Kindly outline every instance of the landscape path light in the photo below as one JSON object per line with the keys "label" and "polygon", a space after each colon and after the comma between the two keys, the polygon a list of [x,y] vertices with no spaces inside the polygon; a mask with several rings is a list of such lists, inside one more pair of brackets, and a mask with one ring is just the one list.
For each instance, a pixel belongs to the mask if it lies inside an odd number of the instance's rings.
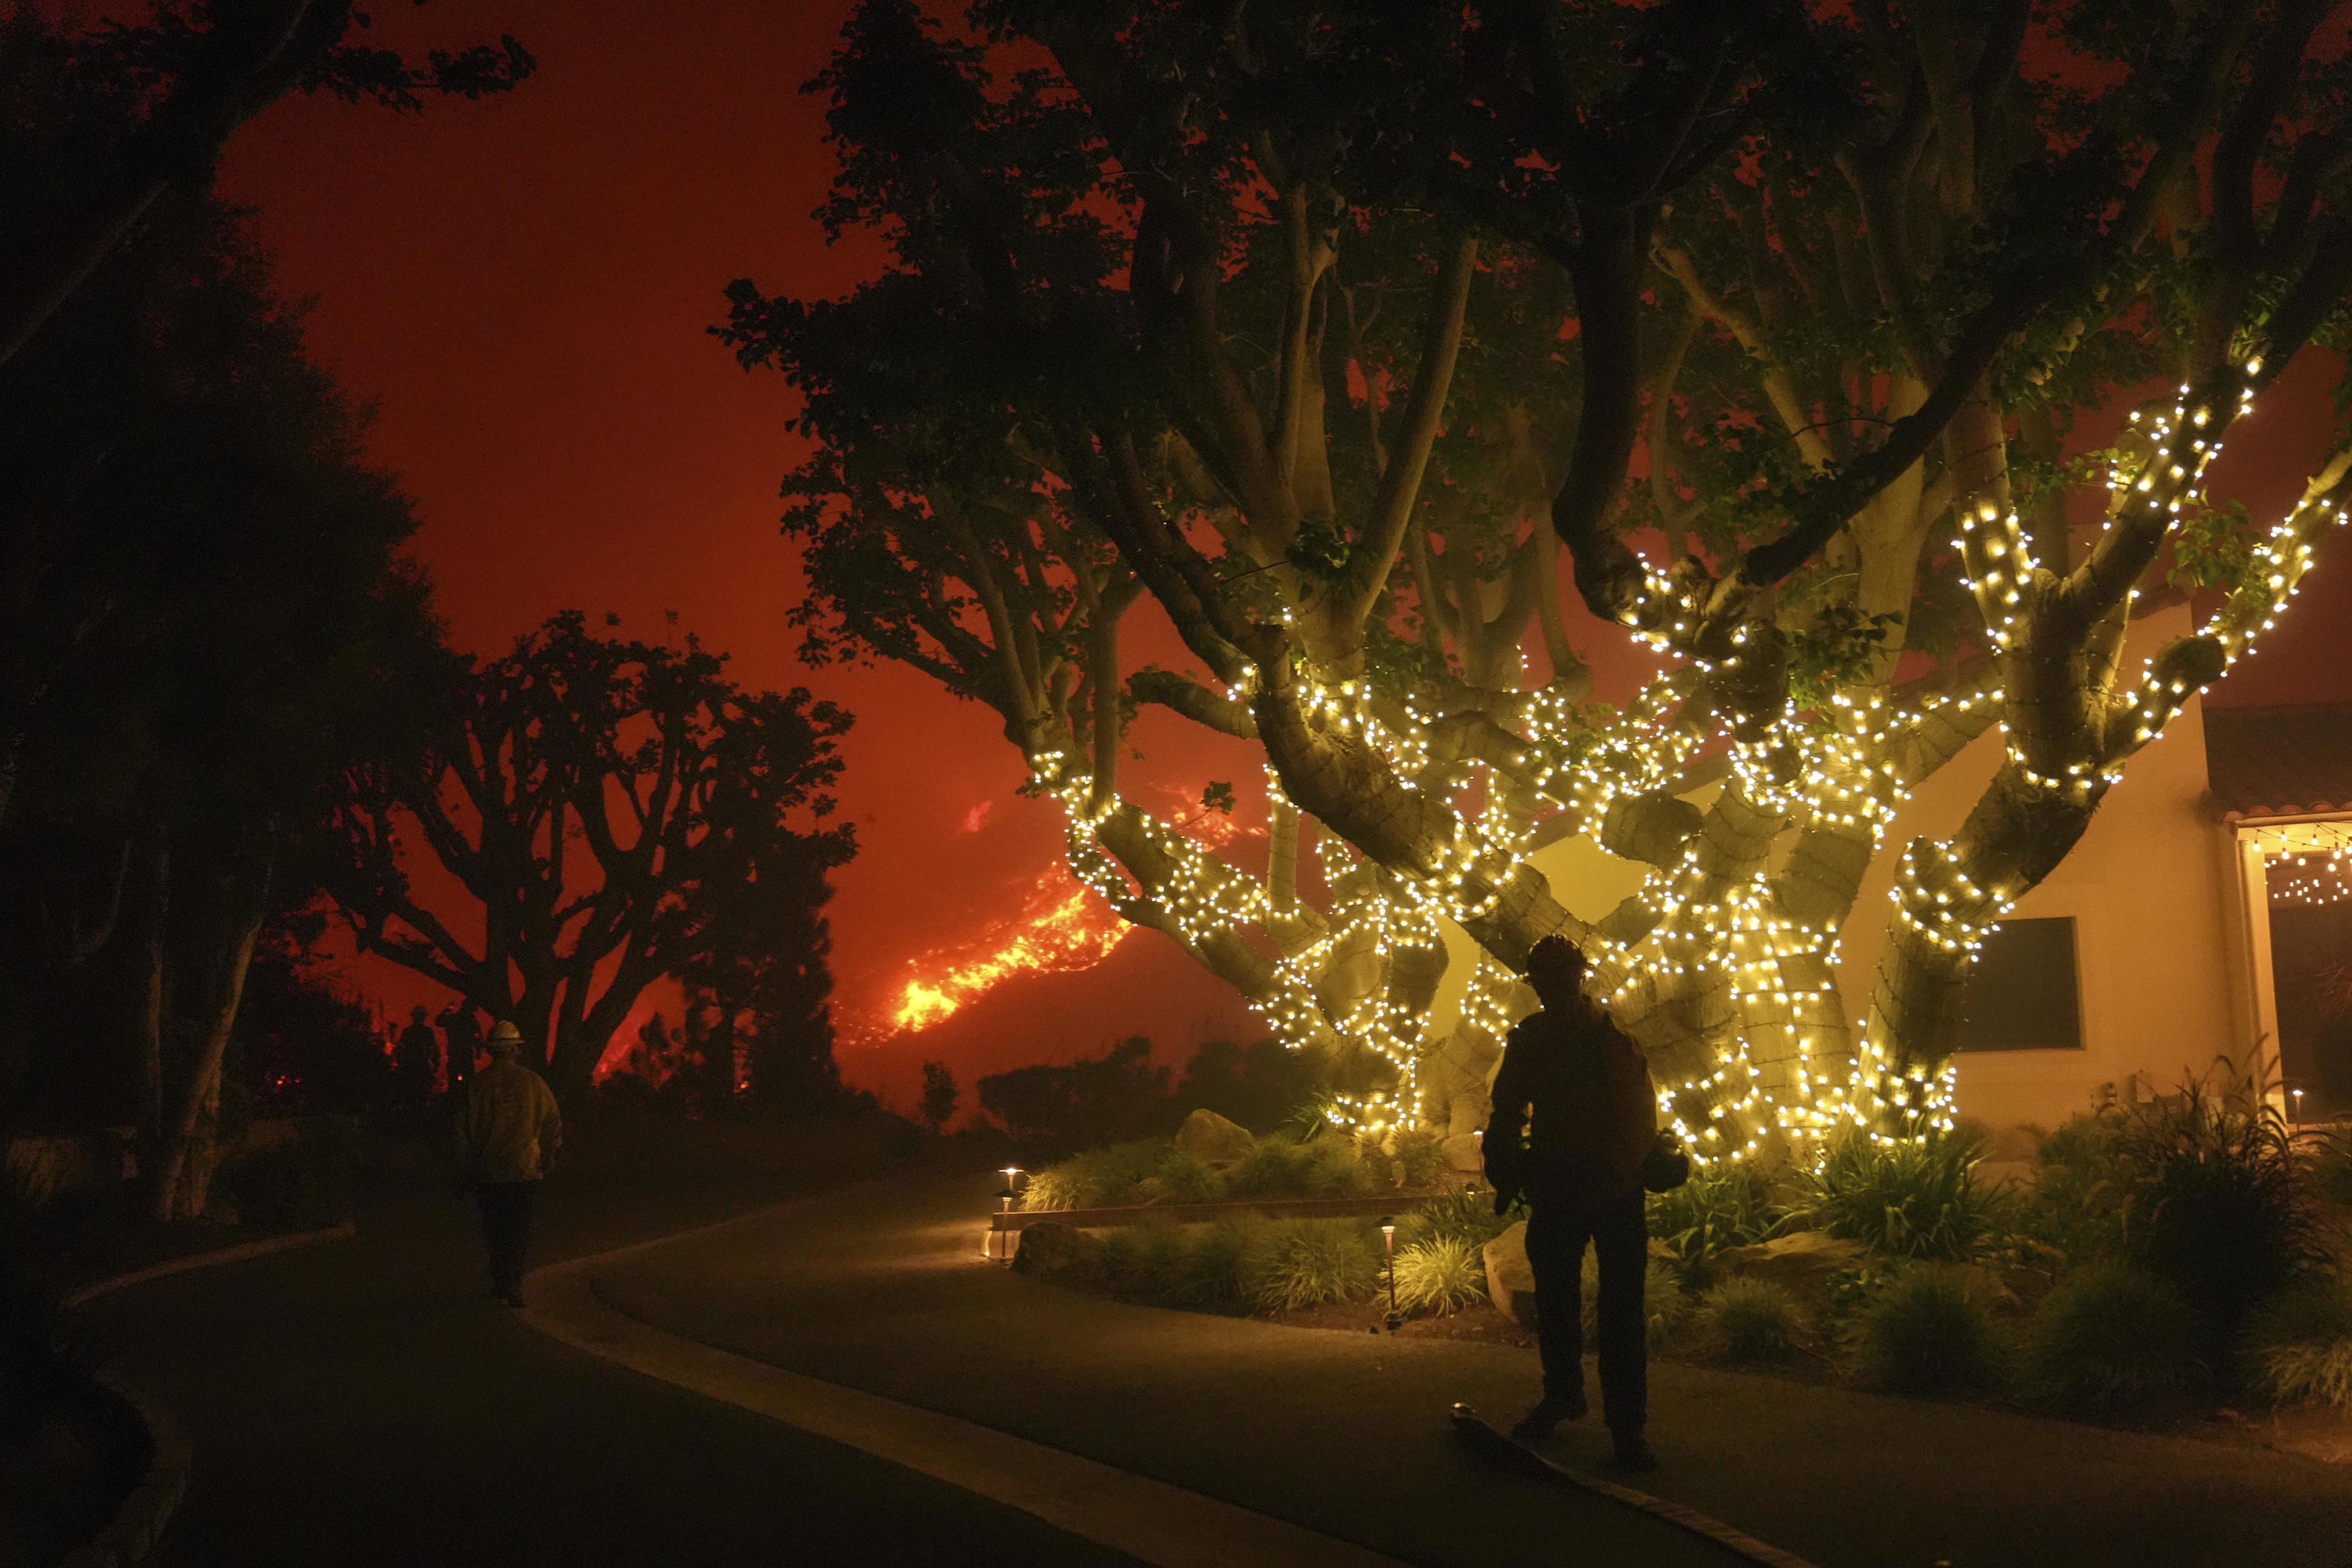
{"label": "landscape path light", "polygon": [[[983,1250],[983,1255],[992,1260],[1011,1262],[1011,1228],[1001,1222],[995,1222],[992,1224],[989,1244]],[[1009,1185],[998,1193],[1001,1214],[1007,1215],[1011,1213],[1015,1194]]]}
{"label": "landscape path light", "polygon": [[1397,1309],[1394,1273],[1394,1237],[1396,1226],[1393,1216],[1383,1216],[1379,1224],[1384,1239],[1389,1301],[1389,1309],[1385,1325],[1390,1331],[1394,1331],[1401,1324],[1402,1320]]}
{"label": "landscape path light", "polygon": [[2291,1090],[2293,1104],[2293,1124],[2299,1128],[2302,1120],[2301,1108],[2305,1090],[2298,1087]]}

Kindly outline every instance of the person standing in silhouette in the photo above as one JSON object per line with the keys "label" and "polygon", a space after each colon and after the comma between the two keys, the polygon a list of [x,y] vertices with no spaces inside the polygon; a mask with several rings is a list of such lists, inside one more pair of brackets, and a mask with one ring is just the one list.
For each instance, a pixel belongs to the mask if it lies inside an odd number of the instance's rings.
{"label": "person standing in silhouette", "polygon": [[492,1060],[469,1083],[456,1128],[460,1175],[473,1186],[481,1213],[493,1298],[515,1309],[525,1305],[521,1292],[538,1189],[562,1141],[561,1115],[554,1097],[542,1079],[520,1060],[522,1040],[514,1024],[502,1020],[494,1026],[487,1044]]}
{"label": "person standing in silhouette", "polygon": [[1643,1055],[1581,990],[1588,967],[1581,951],[1555,935],[1539,940],[1529,952],[1525,973],[1542,1006],[1511,1029],[1493,1090],[1493,1112],[1484,1142],[1486,1169],[1501,1207],[1516,1196],[1531,1207],[1525,1242],[1536,1285],[1538,1331],[1544,1381],[1542,1399],[1512,1430],[1520,1441],[1539,1443],[1588,1411],[1582,1368],[1581,1268],[1587,1244],[1596,1249],[1599,1276],[1598,1335],[1602,1407],[1621,1467],[1646,1470],[1656,1463],[1646,1439],[1646,1356],[1643,1289],[1649,1237],[1640,1172],[1657,1132],[1655,1093]]}
{"label": "person standing in silhouette", "polygon": [[394,1097],[396,1108],[404,1111],[417,1110],[430,1102],[435,1074],[435,1060],[440,1043],[429,1024],[430,1013],[425,1005],[413,1006],[409,1024],[395,1039],[394,1060]]}
{"label": "person standing in silhouette", "polygon": [[453,1097],[462,1095],[466,1082],[474,1075],[483,1043],[479,1026],[472,1004],[460,1000],[445,1010],[439,1019],[445,1044],[446,1089]]}

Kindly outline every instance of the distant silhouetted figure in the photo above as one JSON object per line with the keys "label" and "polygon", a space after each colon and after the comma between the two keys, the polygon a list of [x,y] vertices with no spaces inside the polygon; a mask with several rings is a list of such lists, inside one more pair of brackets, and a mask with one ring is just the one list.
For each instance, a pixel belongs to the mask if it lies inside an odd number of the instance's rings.
{"label": "distant silhouetted figure", "polygon": [[448,1091],[453,1095],[462,1094],[466,1083],[474,1074],[483,1044],[479,1025],[471,1004],[460,1001],[445,1010],[439,1020],[446,1046],[446,1073]]}
{"label": "distant silhouetted figure", "polygon": [[413,1006],[410,1025],[396,1037],[394,1060],[396,1105],[405,1110],[429,1102],[435,1077],[435,1061],[441,1044],[429,1024],[430,1012],[425,1006]]}
{"label": "distant silhouetted figure", "polygon": [[461,1176],[473,1185],[480,1208],[489,1260],[492,1296],[510,1307],[524,1305],[520,1290],[530,1236],[536,1191],[562,1140],[560,1113],[553,1095],[541,1077],[519,1060],[521,1039],[513,1023],[499,1021],[487,1041],[491,1061],[470,1083],[456,1127]]}
{"label": "distant silhouetted figure", "polygon": [[1582,1371],[1581,1267],[1588,1241],[1596,1248],[1599,1275],[1598,1338],[1602,1408],[1622,1466],[1646,1469],[1656,1463],[1645,1439],[1646,1359],[1643,1288],[1648,1237],[1640,1171],[1656,1136],[1656,1100],[1644,1056],[1581,991],[1587,963],[1579,949],[1557,936],[1535,943],[1525,972],[1543,1007],[1513,1027],[1493,1089],[1493,1114],[1483,1143],[1486,1173],[1501,1199],[1522,1196],[1532,1209],[1525,1240],[1535,1280],[1544,1390],[1540,1402],[1513,1429],[1521,1440],[1539,1441],[1588,1410]]}

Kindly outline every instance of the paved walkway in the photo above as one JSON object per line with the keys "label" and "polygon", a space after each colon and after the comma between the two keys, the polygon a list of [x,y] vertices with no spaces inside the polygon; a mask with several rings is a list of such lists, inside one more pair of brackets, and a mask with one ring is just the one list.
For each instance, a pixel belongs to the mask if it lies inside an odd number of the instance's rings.
{"label": "paved walkway", "polygon": [[[77,1315],[89,1342],[172,1412],[194,1446],[193,1487],[152,1563],[241,1568],[282,1564],[418,1568],[716,1564],[1124,1564],[1129,1560],[969,1492],[549,1342],[480,1297],[478,1254],[466,1209],[447,1199],[395,1204],[363,1215],[361,1237],[153,1281],[96,1300]],[[550,1194],[547,1257],[594,1252],[706,1217],[664,1203],[568,1205],[560,1181]],[[750,1194],[705,1196],[703,1202],[748,1205]]]}
{"label": "paved walkway", "polygon": [[[1497,1563],[1682,1563],[1726,1562],[1713,1548],[1614,1505],[1496,1473],[1459,1450],[1444,1418],[1454,1398],[1508,1415],[1533,1392],[1529,1354],[1485,1343],[1310,1331],[1122,1305],[1047,1287],[980,1262],[976,1253],[991,1178],[929,1175],[870,1185],[593,1267],[595,1291],[626,1314],[760,1362],[959,1417],[1281,1519],[1414,1563],[1487,1568]],[[1990,1568],[2001,1564],[2342,1563],[2352,1554],[2352,1479],[2342,1469],[2263,1450],[2112,1432],[1976,1408],[1928,1405],[1665,1363],[1654,1372],[1653,1432],[1666,1468],[1643,1485],[1830,1568]],[[1554,1453],[1573,1465],[1597,1461],[1606,1436],[1572,1427]]]}

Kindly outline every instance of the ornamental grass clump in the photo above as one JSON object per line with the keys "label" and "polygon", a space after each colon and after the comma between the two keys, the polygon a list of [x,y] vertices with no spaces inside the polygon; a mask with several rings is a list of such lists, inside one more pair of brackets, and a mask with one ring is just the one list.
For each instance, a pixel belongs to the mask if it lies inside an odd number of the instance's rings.
{"label": "ornamental grass clump", "polygon": [[1248,1153],[1225,1173],[1226,1193],[1235,1198],[1318,1198],[1349,1196],[1371,1190],[1376,1179],[1349,1139],[1333,1136],[1297,1142],[1272,1135],[1260,1139]]}
{"label": "ornamental grass clump", "polygon": [[1407,1247],[1397,1252],[1394,1264],[1395,1295],[1399,1308],[1406,1313],[1447,1315],[1485,1299],[1485,1264],[1480,1251],[1460,1237],[1447,1237]]}
{"label": "ornamental grass clump", "polygon": [[2263,1099],[2233,1086],[2218,1090],[2208,1081],[2190,1080],[2178,1094],[2125,1110],[2117,1145],[2126,1245],[2132,1257],[2175,1284],[2199,1315],[2204,1358],[2218,1371],[2224,1369],[2253,1310],[2326,1264],[2322,1220],[2308,1174],[2294,1153],[2286,1121]]}
{"label": "ornamental grass clump", "polygon": [[1980,1150],[1973,1139],[1958,1134],[1932,1134],[1923,1138],[1885,1142],[1853,1135],[1829,1148],[1819,1169],[1804,1174],[1802,1197],[1790,1216],[1836,1236],[1857,1240],[1892,1257],[1951,1261],[1965,1260],[2006,1237],[2015,1226],[2018,1204],[2008,1185],[1983,1186],[1973,1178]]}
{"label": "ornamental grass clump", "polygon": [[1216,1201],[1226,1194],[1225,1179],[1216,1169],[1166,1140],[1142,1140],[1088,1151],[1033,1173],[1021,1194],[1020,1208],[1035,1211],[1162,1203],[1202,1203]]}
{"label": "ornamental grass clump", "polygon": [[2025,1332],[2019,1380],[2020,1391],[2029,1398],[2078,1414],[2131,1418],[2153,1417],[2176,1405],[2203,1375],[2197,1355],[2196,1316],[2185,1298],[2167,1280],[2124,1260],[2109,1259],[2092,1263],[2069,1276],[2042,1301]]}
{"label": "ornamental grass clump", "polygon": [[1525,1215],[1514,1211],[1496,1215],[1490,1193],[1465,1190],[1430,1199],[1399,1220],[1400,1243],[1405,1245],[1443,1238],[1459,1240],[1475,1253]]}
{"label": "ornamental grass clump", "polygon": [[1105,1236],[1101,1268],[1108,1292],[1121,1299],[1150,1304],[1179,1304],[1184,1292],[1185,1266],[1192,1244],[1177,1226],[1145,1225],[1113,1229]]}
{"label": "ornamental grass clump", "polygon": [[1999,1381],[2000,1366],[1989,1310],[1964,1274],[1949,1266],[1915,1262],[1897,1268],[1862,1305],[1850,1326],[1851,1345],[1860,1374],[1874,1385],[1902,1393],[1960,1392],[1991,1387]]}
{"label": "ornamental grass clump", "polygon": [[[1678,1271],[1656,1258],[1645,1258],[1643,1298],[1645,1343],[1654,1353],[1663,1348],[1689,1318],[1695,1302],[1684,1290]],[[1585,1345],[1591,1349],[1598,1344],[1599,1279],[1596,1250],[1588,1248],[1582,1262],[1580,1279],[1580,1319]]]}
{"label": "ornamental grass clump", "polygon": [[2307,1401],[2352,1409],[2352,1291],[2338,1279],[2315,1279],[2285,1291],[2252,1313],[2243,1336],[2242,1365],[2252,1386],[2275,1403]]}
{"label": "ornamental grass clump", "polygon": [[1244,1252],[1241,1268],[1244,1296],[1259,1310],[1269,1313],[1298,1310],[1361,1297],[1372,1291],[1381,1276],[1381,1257],[1369,1226],[1352,1220],[1271,1220],[1250,1239]]}
{"label": "ornamental grass clump", "polygon": [[1792,1293],[1776,1283],[1754,1278],[1735,1278],[1709,1291],[1699,1310],[1700,1325],[1707,1350],[1717,1358],[1737,1365],[1784,1359],[1795,1347],[1802,1328],[1802,1313]]}
{"label": "ornamental grass clump", "polygon": [[1664,1241],[1686,1269],[1702,1264],[1725,1249],[1762,1240],[1773,1232],[1778,1221],[1765,1181],[1750,1165],[1720,1160],[1695,1169],[1683,1185],[1648,1198],[1650,1234]]}

